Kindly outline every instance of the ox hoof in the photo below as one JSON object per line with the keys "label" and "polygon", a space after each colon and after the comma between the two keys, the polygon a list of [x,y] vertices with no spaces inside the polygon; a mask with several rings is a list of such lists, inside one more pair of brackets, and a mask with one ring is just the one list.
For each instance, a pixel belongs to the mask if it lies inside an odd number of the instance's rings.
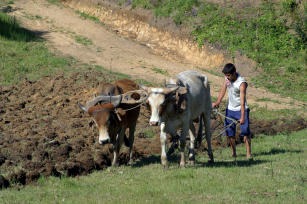
{"label": "ox hoof", "polygon": [[161,164],[164,166],[168,165],[168,161],[166,155],[161,155]]}
{"label": "ox hoof", "polygon": [[168,166],[168,162],[164,161],[161,162],[162,166]]}
{"label": "ox hoof", "polygon": [[118,167],[119,165],[119,163],[112,163],[112,167]]}
{"label": "ox hoof", "polygon": [[196,141],[194,144],[195,145],[195,149],[199,149],[201,146],[201,142]]}
{"label": "ox hoof", "polygon": [[208,162],[208,164],[214,164],[214,159],[210,159]]}
{"label": "ox hoof", "polygon": [[169,168],[169,165],[163,165],[163,169],[166,170],[170,169]]}
{"label": "ox hoof", "polygon": [[128,165],[131,166],[135,163],[134,162],[133,160],[129,160]]}
{"label": "ox hoof", "polygon": [[193,160],[189,160],[188,163],[190,166],[194,166],[195,165],[195,161]]}
{"label": "ox hoof", "polygon": [[168,168],[168,164],[167,160],[163,160],[162,159],[161,164],[165,170],[166,169]]}

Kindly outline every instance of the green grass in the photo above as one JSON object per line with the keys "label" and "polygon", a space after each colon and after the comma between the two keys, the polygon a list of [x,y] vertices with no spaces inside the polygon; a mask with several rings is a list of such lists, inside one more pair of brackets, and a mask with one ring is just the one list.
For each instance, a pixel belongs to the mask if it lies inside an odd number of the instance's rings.
{"label": "green grass", "polygon": [[57,6],[61,5],[61,4],[60,0],[46,0],[50,3],[55,5],[59,5]]}
{"label": "green grass", "polygon": [[146,127],[148,128],[143,129],[142,134],[145,136],[143,137],[150,138],[154,138],[156,135],[156,131],[153,131],[155,130],[151,127]]}
{"label": "green grass", "polygon": [[262,86],[274,92],[286,96],[290,96],[302,101],[307,101],[307,96],[306,91],[307,86],[305,78],[307,74],[307,55],[306,48],[307,42],[306,13],[307,5],[306,1],[299,4],[294,0],[283,0],[275,2],[269,1],[264,1],[258,6],[250,6],[239,8],[232,6],[220,6],[206,1],[194,0],[158,1],[138,0],[133,2],[133,6],[152,10],[158,18],[170,18],[180,27],[189,28],[191,35],[200,46],[205,43],[209,43],[226,50],[233,55],[237,52],[241,53],[256,61],[258,67],[264,70],[262,74],[253,78],[253,82],[258,86]]}
{"label": "green grass", "polygon": [[27,78],[30,80],[34,80],[46,75],[49,75],[58,71],[63,71],[66,69],[68,69],[73,60],[65,58],[57,57],[50,53],[44,44],[45,43],[32,41],[33,42],[26,42],[10,41],[4,40],[0,35],[0,44],[3,46],[0,46],[0,84],[5,85],[16,83],[25,78]]}
{"label": "green grass", "polygon": [[131,167],[123,166],[93,173],[88,176],[82,176],[75,178],[41,178],[37,183],[24,187],[18,186],[1,191],[0,203],[104,203],[108,202],[117,203],[227,203],[306,203],[306,179],[307,175],[306,150],[307,141],[305,137],[307,133],[307,128],[305,130],[287,135],[267,136],[263,135],[253,139],[252,144],[254,161],[246,161],[245,156],[245,149],[243,145],[238,145],[238,157],[236,161],[230,157],[230,149],[219,148],[214,151],[216,163],[209,167],[206,162],[207,156],[202,153],[197,155],[197,162],[196,167],[178,168],[177,159],[172,159],[168,170],[163,169],[159,163],[159,155],[154,155],[142,161]]}
{"label": "green grass", "polygon": [[306,112],[304,107],[299,107],[292,109],[283,109],[275,110],[269,109],[265,107],[261,107],[255,106],[250,105],[251,113],[251,118],[260,121],[265,121],[278,120],[282,118],[287,120],[288,121],[294,121],[299,118],[304,118],[304,115],[301,114]]}
{"label": "green grass", "polygon": [[165,76],[169,76],[168,72],[166,71],[168,70],[164,70],[162,69],[157,67],[154,67],[150,69],[156,73],[158,73]]}
{"label": "green grass", "polygon": [[69,70],[69,67],[74,63],[73,59],[58,57],[51,53],[47,48],[39,35],[20,27],[16,19],[0,12],[0,51],[0,84],[3,85],[14,84],[27,77],[30,80],[34,80],[46,75],[49,75],[58,71],[62,71]]}
{"label": "green grass", "polygon": [[76,42],[83,45],[87,46],[88,45],[92,45],[93,43],[91,40],[83,36],[77,35],[75,36],[74,37]]}
{"label": "green grass", "polygon": [[8,6],[15,3],[14,2],[13,0],[1,0],[0,3],[0,8],[3,6]]}
{"label": "green grass", "polygon": [[93,21],[97,23],[101,24],[100,20],[96,17],[90,15],[84,12],[76,11],[77,14],[84,19],[92,20]]}
{"label": "green grass", "polygon": [[0,28],[1,26],[0,33],[0,37],[3,38],[10,40],[19,41],[24,41],[26,42],[34,40],[36,38],[34,34],[26,29],[20,27],[16,19],[17,18],[11,17],[9,16],[4,13],[0,12]]}

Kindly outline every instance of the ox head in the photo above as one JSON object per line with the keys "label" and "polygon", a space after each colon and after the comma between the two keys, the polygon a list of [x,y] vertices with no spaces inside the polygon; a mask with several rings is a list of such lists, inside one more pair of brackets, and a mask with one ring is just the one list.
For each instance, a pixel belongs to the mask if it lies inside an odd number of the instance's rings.
{"label": "ox head", "polygon": [[175,85],[171,87],[162,88],[158,88],[142,86],[140,87],[143,89],[148,93],[147,103],[149,106],[151,111],[151,115],[149,123],[150,125],[157,126],[161,121],[163,114],[166,114],[174,112],[182,112],[186,107],[186,101],[185,99],[187,91],[187,88]]}
{"label": "ox head", "polygon": [[121,126],[122,119],[126,116],[126,111],[119,107],[122,104],[136,104],[143,102],[147,96],[147,92],[137,90],[137,91],[130,92],[125,94],[113,96],[100,95],[89,101],[84,105],[78,103],[80,109],[89,114],[94,120],[99,132],[99,143],[103,144],[115,141],[116,137]]}

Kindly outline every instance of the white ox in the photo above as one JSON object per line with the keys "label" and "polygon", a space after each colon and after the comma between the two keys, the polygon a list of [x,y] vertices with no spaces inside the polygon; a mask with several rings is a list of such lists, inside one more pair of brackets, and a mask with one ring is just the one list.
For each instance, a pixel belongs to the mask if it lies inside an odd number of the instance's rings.
{"label": "white ox", "polygon": [[211,102],[210,89],[207,76],[195,71],[189,70],[178,74],[175,79],[176,83],[171,86],[173,87],[168,86],[165,88],[158,88],[142,86],[142,87],[148,94],[147,104],[149,103],[151,110],[150,125],[156,125],[160,124],[161,158],[161,162],[163,166],[167,166],[168,162],[167,161],[166,147],[167,133],[174,137],[177,135],[177,131],[180,130],[180,151],[181,157],[180,162],[180,166],[185,166],[184,150],[186,143],[186,137],[190,135],[190,147],[189,160],[192,165],[195,161],[194,151],[195,133],[195,129],[193,124],[193,120],[200,118],[200,123],[204,122],[206,139],[208,148],[209,162],[214,162],[211,144],[210,119],[211,109]]}

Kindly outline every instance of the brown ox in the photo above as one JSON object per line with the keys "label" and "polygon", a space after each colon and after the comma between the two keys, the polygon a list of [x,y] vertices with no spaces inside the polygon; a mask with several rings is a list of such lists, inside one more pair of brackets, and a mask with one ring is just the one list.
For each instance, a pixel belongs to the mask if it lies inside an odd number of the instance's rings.
{"label": "brown ox", "polygon": [[[112,166],[118,165],[118,159],[120,148],[123,142],[126,137],[125,133],[127,128],[129,131],[129,142],[127,142],[129,147],[129,164],[133,163],[132,162],[132,152],[134,140],[134,135],[137,119],[139,115],[140,109],[139,105],[142,101],[141,98],[147,96],[141,95],[146,93],[139,91],[138,93],[139,86],[134,82],[128,79],[124,79],[116,81],[112,84],[105,84],[104,88],[100,89],[98,94],[95,98],[87,102],[85,106],[79,104],[79,107],[84,111],[88,113],[94,120],[99,132],[99,144],[113,143],[114,155],[112,163]],[[129,100],[133,97],[133,101]]]}

